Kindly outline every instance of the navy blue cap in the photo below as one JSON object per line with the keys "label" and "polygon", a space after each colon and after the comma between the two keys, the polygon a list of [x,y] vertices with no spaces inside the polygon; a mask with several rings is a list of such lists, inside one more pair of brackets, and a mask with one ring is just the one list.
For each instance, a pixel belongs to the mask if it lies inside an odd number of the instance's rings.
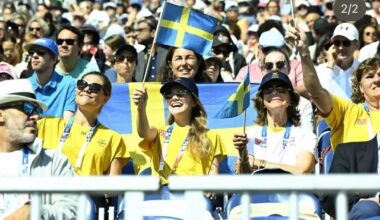
{"label": "navy blue cap", "polygon": [[280,82],[283,85],[292,90],[294,90],[291,82],[287,74],[281,72],[275,71],[277,72],[271,72],[266,74],[263,78],[259,87],[259,90],[264,89],[262,88],[274,81]]}
{"label": "navy blue cap", "polygon": [[160,91],[161,94],[164,94],[169,91],[172,87],[177,86],[183,87],[184,88],[190,92],[196,97],[197,97],[198,99],[199,95],[198,89],[195,83],[190,79],[182,77],[179,77],[173,81],[165,83],[161,88]]}
{"label": "navy blue cap", "polygon": [[40,38],[38,39],[37,39],[31,43],[26,45],[25,48],[28,51],[32,48],[36,46],[42,47],[48,49],[53,55],[57,57],[58,55],[58,48],[56,43],[54,40],[47,38]]}

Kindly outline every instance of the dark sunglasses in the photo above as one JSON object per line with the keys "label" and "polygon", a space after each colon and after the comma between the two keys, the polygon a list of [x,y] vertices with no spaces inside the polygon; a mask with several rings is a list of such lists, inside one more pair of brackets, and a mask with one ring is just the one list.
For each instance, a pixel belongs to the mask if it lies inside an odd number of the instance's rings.
{"label": "dark sunglasses", "polygon": [[116,62],[123,62],[126,58],[127,60],[127,62],[134,62],[136,61],[136,57],[132,56],[116,55],[115,58]]}
{"label": "dark sunglasses", "polygon": [[225,57],[229,56],[230,52],[231,51],[226,50],[222,50],[218,48],[214,48],[213,51],[216,55],[223,54],[224,58]]}
{"label": "dark sunglasses", "polygon": [[86,88],[89,87],[89,91],[92,93],[97,93],[104,89],[103,85],[101,85],[97,83],[89,83],[84,80],[78,80],[77,83],[77,89],[82,91]]}
{"label": "dark sunglasses", "polygon": [[170,100],[171,99],[175,96],[179,97],[177,98],[182,98],[186,96],[188,93],[189,95],[189,91],[184,89],[182,89],[178,90],[169,92],[163,94],[163,96],[166,100]]}
{"label": "dark sunglasses", "polygon": [[38,56],[43,56],[48,52],[41,50],[31,50],[28,52],[29,56],[33,56],[36,52]]}
{"label": "dark sunglasses", "polygon": [[29,117],[35,114],[36,114],[39,116],[41,116],[43,112],[43,110],[38,106],[32,103],[28,102],[18,102],[20,103],[15,103],[7,105],[1,106],[0,108],[14,108],[23,112]]}
{"label": "dark sunglasses", "polygon": [[74,44],[76,40],[74,39],[57,39],[57,45],[63,45],[63,44],[65,41],[67,45],[74,45]]}
{"label": "dark sunglasses", "polygon": [[347,47],[351,46],[351,41],[349,40],[334,40],[333,42],[334,46],[338,47],[343,46],[343,47]]}
{"label": "dark sunglasses", "polygon": [[41,28],[39,27],[37,28],[29,27],[29,31],[35,31],[33,30],[37,31],[41,31]]}
{"label": "dark sunglasses", "polygon": [[336,16],[334,15],[328,15],[324,17],[327,19],[336,19]]}
{"label": "dark sunglasses", "polygon": [[269,94],[273,93],[275,91],[278,93],[286,93],[287,90],[288,92],[288,88],[284,87],[285,86],[275,85],[277,86],[272,86],[263,88],[263,93],[268,95]]}
{"label": "dark sunglasses", "polygon": [[275,65],[278,69],[281,69],[286,67],[286,61],[277,61],[276,63],[270,62],[265,62],[264,65],[265,69],[269,71],[271,71]]}

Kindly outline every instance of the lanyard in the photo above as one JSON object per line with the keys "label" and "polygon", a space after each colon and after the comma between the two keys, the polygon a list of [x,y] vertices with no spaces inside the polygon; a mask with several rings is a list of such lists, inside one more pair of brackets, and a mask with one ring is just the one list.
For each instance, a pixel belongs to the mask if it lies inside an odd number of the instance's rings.
{"label": "lanyard", "polygon": [[[91,127],[91,128],[86,137],[86,141],[83,144],[80,150],[78,157],[76,161],[76,165],[75,166],[76,168],[80,168],[83,161],[84,155],[87,147],[95,131],[99,124],[97,120],[96,121],[95,126]],[[67,139],[73,124],[74,118],[75,117],[71,117],[68,123],[65,127],[60,139],[58,147],[58,151],[61,152],[63,151],[63,147],[64,143]]]}
{"label": "lanyard", "polygon": [[28,147],[24,147],[22,150],[23,153],[22,160],[21,174],[24,176],[27,176],[29,171],[29,149]]}
{"label": "lanyard", "polygon": [[[167,130],[165,134],[165,138],[164,141],[160,158],[159,171],[159,172],[164,170],[165,160],[167,153],[169,142],[172,132],[174,126],[172,124]],[[189,141],[188,140],[188,134],[182,144],[181,148],[176,157],[176,159],[173,165],[173,169],[171,170],[175,171],[187,147]]]}
{"label": "lanyard", "polygon": [[[292,125],[291,124],[288,120],[285,126],[285,130],[282,143],[283,145],[283,149],[285,149],[287,147],[289,138],[290,137],[291,129]],[[267,146],[267,127],[266,125],[262,127],[262,139],[261,146],[264,148],[268,147]]]}
{"label": "lanyard", "polygon": [[368,103],[364,102],[363,105],[364,108],[367,113],[369,120],[367,123],[368,131],[369,138],[370,140],[373,136],[374,138],[374,133],[371,119],[370,114],[369,115],[370,111],[369,108]]}

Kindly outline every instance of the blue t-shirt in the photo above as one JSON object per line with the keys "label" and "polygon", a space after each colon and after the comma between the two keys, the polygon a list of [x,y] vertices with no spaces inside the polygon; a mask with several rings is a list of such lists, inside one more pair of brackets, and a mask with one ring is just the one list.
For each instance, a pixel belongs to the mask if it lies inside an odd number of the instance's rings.
{"label": "blue t-shirt", "polygon": [[31,77],[28,78],[31,82],[34,90],[36,94],[37,100],[44,102],[47,106],[47,110],[43,114],[43,116],[51,116],[63,118],[64,111],[68,111],[75,112],[76,108],[75,97],[75,80],[70,77],[60,75],[54,71],[48,83],[43,87],[38,83],[37,78],[37,73],[33,73]]}

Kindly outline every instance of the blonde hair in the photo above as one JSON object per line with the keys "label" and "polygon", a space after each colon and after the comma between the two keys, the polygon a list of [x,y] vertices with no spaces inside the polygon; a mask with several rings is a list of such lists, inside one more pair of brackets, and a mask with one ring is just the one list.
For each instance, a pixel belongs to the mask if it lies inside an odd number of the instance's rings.
{"label": "blonde hair", "polygon": [[[212,142],[207,138],[207,133],[209,129],[206,127],[207,121],[207,114],[200,100],[192,95],[192,99],[196,101],[196,106],[192,109],[190,126],[191,126],[188,134],[189,140],[188,148],[193,156],[196,157],[205,158],[209,156],[211,152],[210,146]],[[168,120],[168,122],[170,125],[174,123],[174,118],[170,113]]]}

